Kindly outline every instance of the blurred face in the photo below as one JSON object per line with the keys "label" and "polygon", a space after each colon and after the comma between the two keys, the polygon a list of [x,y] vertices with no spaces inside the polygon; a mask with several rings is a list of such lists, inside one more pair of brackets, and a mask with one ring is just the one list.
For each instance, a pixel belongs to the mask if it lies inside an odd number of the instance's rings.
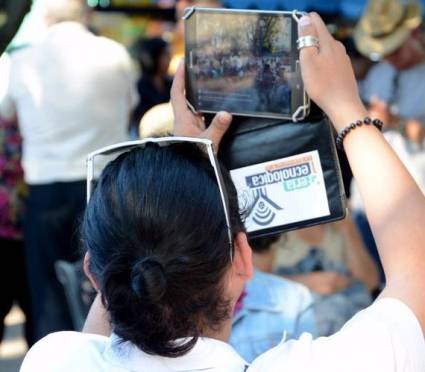
{"label": "blurred face", "polygon": [[391,54],[386,57],[386,60],[394,66],[398,70],[404,70],[414,66],[415,65],[420,62],[422,62],[425,56],[425,49],[418,36],[414,34],[412,34],[401,47]]}

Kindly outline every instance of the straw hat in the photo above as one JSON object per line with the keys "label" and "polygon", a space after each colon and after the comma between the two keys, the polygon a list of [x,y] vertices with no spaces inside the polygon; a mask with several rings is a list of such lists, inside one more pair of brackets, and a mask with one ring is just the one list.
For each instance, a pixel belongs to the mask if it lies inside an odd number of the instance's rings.
{"label": "straw hat", "polygon": [[414,0],[369,0],[368,6],[362,17],[356,26],[354,33],[354,40],[360,53],[373,60],[378,60],[390,54],[395,51],[409,38],[411,31],[419,26],[422,20],[420,1]]}

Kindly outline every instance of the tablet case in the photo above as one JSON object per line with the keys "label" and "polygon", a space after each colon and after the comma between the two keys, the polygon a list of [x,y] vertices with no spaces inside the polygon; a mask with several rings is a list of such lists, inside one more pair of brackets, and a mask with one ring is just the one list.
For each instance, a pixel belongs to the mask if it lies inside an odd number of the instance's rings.
{"label": "tablet case", "polygon": [[220,146],[219,157],[230,172],[238,192],[240,210],[250,237],[258,237],[338,220],[344,218],[346,213],[346,198],[334,138],[334,131],[330,122],[321,111],[316,108],[305,121],[295,123],[273,119],[267,119],[235,117]]}

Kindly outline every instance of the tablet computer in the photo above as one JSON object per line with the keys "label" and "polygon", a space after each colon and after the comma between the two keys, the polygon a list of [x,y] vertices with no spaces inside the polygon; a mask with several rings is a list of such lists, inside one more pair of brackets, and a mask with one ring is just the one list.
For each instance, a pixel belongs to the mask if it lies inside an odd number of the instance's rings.
{"label": "tablet computer", "polygon": [[298,12],[240,10],[192,7],[185,10],[185,51],[186,95],[189,106],[196,112],[213,113],[220,111],[227,111],[235,115],[282,119],[297,121],[304,119],[309,113],[310,103],[304,89],[299,66],[299,52],[297,48],[298,31],[297,22],[304,13]]}

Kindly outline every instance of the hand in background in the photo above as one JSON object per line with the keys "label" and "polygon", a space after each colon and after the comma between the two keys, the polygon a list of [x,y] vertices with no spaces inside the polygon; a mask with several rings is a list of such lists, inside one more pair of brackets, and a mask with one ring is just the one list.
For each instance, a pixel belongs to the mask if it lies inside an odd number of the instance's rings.
{"label": "hand in background", "polygon": [[405,136],[411,141],[420,145],[424,142],[425,138],[425,130],[424,125],[418,120],[414,119],[410,119],[406,121],[405,128]]}
{"label": "hand in background", "polygon": [[392,113],[387,103],[383,101],[377,96],[372,96],[369,103],[368,113],[371,118],[376,118],[382,120],[384,124],[386,129],[394,129],[398,127],[400,123],[400,118]]}

